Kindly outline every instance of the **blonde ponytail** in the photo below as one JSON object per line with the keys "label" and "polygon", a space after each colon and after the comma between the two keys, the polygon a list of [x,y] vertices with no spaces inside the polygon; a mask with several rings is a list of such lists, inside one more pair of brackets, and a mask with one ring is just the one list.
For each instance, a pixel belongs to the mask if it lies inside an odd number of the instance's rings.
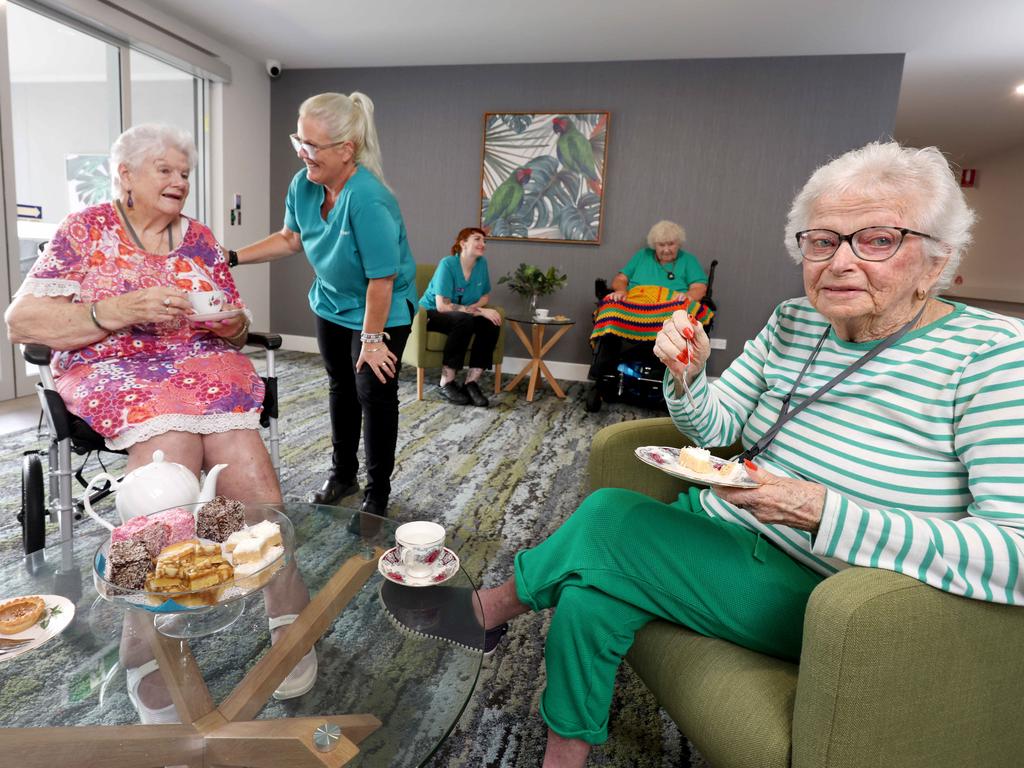
{"label": "blonde ponytail", "polygon": [[299,118],[307,117],[318,121],[325,127],[333,142],[352,141],[356,148],[355,161],[372,173],[389,189],[383,175],[380,147],[373,116],[374,108],[372,100],[363,93],[354,92],[349,96],[338,93],[322,93],[306,99],[299,108]]}

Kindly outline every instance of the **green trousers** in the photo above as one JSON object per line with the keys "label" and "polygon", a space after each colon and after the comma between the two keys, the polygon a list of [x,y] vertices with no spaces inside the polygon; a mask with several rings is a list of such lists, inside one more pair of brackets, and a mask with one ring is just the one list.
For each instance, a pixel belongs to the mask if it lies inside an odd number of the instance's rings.
{"label": "green trousers", "polygon": [[535,610],[555,607],[545,648],[547,683],[541,702],[541,714],[548,726],[558,735],[598,745],[607,739],[608,716],[616,673],[637,632],[650,621],[661,619],[777,657],[796,660],[800,652],[804,613],[810,593],[823,577],[800,564],[752,531],[704,514],[696,489],[670,505],[624,489],[603,489],[593,493],[555,533],[537,547],[519,552],[514,561],[519,601]]}

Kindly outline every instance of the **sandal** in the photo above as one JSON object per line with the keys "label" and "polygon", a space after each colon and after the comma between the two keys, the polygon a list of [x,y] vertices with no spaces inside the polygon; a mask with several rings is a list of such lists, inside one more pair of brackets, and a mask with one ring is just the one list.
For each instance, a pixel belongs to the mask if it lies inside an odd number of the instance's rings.
{"label": "sandal", "polygon": [[153,709],[142,703],[138,695],[138,689],[143,679],[160,668],[156,659],[152,659],[136,668],[126,668],[127,693],[132,704],[138,712],[141,724],[175,724],[181,722],[173,703],[159,709]]}
{"label": "sandal", "polygon": [[[295,666],[274,692],[273,697],[278,700],[286,700],[299,697],[311,690],[315,685],[318,672],[318,660],[314,646]],[[273,630],[279,627],[292,624],[297,618],[298,614],[287,614],[269,619],[269,629]]]}

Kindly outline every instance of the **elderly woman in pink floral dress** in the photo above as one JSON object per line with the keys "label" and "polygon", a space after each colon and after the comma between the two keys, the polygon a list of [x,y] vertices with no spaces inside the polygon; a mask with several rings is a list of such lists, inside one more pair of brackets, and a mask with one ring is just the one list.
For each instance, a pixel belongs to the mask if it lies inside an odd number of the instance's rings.
{"label": "elderly woman in pink floral dress", "polygon": [[[56,350],[52,361],[57,389],[71,410],[104,437],[108,449],[128,450],[127,470],[150,462],[155,449],[197,473],[221,462],[229,465],[218,478],[218,490],[227,497],[256,502],[280,502],[282,497],[274,470],[258,429],[264,386],[249,359],[239,351],[247,336],[249,313],[196,323],[187,292],[222,290],[230,306],[242,306],[223,251],[206,225],[182,215],[196,154],[190,134],[170,126],[138,125],[124,132],[111,147],[111,176],[115,200],[68,215],[32,268],[5,315],[12,343],[42,343]],[[176,720],[166,688],[154,678],[155,662],[145,662],[145,652],[130,644],[121,653],[129,672],[129,692],[146,723]],[[265,593],[273,627],[283,627],[309,599],[295,569]],[[281,699],[303,694],[316,682],[316,656],[311,650],[275,694]]]}

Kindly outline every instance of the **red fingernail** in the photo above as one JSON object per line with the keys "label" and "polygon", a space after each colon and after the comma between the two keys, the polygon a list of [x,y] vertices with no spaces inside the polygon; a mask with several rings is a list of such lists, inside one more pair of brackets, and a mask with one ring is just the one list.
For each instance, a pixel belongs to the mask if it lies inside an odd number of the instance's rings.
{"label": "red fingernail", "polygon": [[684,364],[689,364],[689,355],[688,350],[684,349],[676,356],[677,361]]}
{"label": "red fingernail", "polygon": [[748,459],[744,459],[744,465],[747,470],[754,471],[758,471],[758,466]]}
{"label": "red fingernail", "polygon": [[684,328],[682,332],[683,337],[689,340],[693,339],[695,335],[692,327],[688,327]]}

